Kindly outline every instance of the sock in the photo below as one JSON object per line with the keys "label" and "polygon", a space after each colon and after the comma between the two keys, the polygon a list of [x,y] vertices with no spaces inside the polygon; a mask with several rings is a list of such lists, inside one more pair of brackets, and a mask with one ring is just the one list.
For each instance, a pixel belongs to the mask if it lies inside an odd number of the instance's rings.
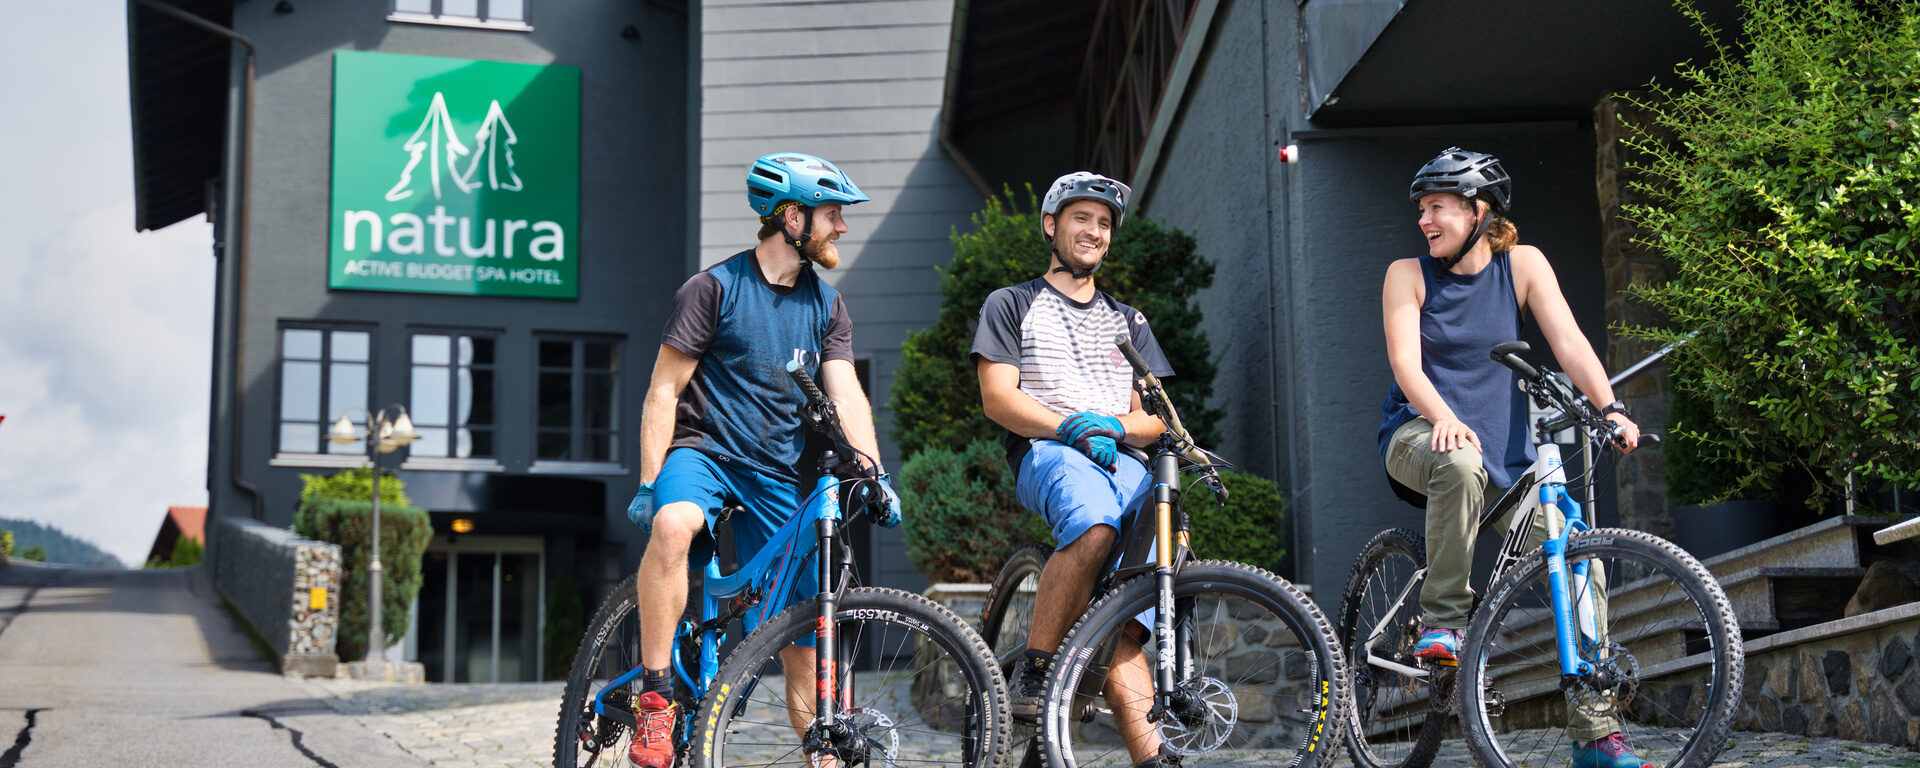
{"label": "sock", "polygon": [[1046,671],[1054,657],[1055,653],[1028,649],[1024,653],[1024,666],[1037,673]]}
{"label": "sock", "polygon": [[642,692],[652,692],[658,694],[670,702],[673,700],[670,670],[664,669],[660,670],[644,669],[642,679]]}

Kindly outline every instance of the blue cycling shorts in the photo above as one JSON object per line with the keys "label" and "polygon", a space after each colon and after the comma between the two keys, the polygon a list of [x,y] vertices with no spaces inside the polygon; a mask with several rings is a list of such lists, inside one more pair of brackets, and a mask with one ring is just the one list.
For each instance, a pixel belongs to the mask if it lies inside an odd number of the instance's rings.
{"label": "blue cycling shorts", "polygon": [[1146,496],[1151,486],[1145,465],[1125,453],[1118,454],[1116,471],[1109,472],[1075,449],[1055,440],[1035,439],[1022,459],[1017,479],[1017,497],[1023,506],[1041,515],[1050,527],[1059,548],[1064,548],[1096,525],[1109,525],[1118,533],[1123,514]]}
{"label": "blue cycling shorts", "polygon": [[[678,448],[669,452],[662,468],[655,480],[654,510],[675,502],[692,502],[704,510],[708,529],[713,530],[718,512],[730,497],[746,507],[731,518],[736,552],[742,564],[750,562],[769,542],[798,506],[797,488],[793,483],[761,473],[736,462],[722,462],[707,454],[693,448]],[[810,562],[802,566],[783,603],[769,607],[765,615],[772,616],[796,602],[814,597],[819,592],[817,563]],[[758,609],[748,612],[746,632],[752,632],[758,622],[754,618],[761,613]],[[814,536],[814,530],[799,531],[800,536]],[[802,645],[812,646],[813,637],[808,635]]]}

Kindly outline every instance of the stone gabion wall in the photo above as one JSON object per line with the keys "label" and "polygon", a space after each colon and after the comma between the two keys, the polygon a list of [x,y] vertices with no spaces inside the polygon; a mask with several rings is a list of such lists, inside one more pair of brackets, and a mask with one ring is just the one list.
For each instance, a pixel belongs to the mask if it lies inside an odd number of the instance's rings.
{"label": "stone gabion wall", "polygon": [[1920,658],[1920,616],[1846,635],[1749,654],[1743,710],[1735,725],[1737,729],[1779,732],[1911,746],[1920,744]]}
{"label": "stone gabion wall", "polygon": [[[341,552],[338,546],[305,539],[288,530],[245,519],[217,518],[210,539],[210,558],[213,562],[215,587],[275,653],[284,672],[332,675],[338,620],[339,590],[341,582]],[[312,597],[314,588],[325,588],[327,597],[323,608],[314,609]]]}

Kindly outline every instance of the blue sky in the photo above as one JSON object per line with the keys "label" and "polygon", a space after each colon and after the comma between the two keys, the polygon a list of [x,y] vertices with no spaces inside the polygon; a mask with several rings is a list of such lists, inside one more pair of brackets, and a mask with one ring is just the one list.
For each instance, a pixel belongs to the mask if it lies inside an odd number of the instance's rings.
{"label": "blue sky", "polygon": [[0,408],[0,517],[38,520],[94,542],[131,565],[143,560],[169,504],[204,505],[213,272],[210,226],[199,217],[153,233],[134,232],[126,37],[124,0],[75,0],[71,2],[16,4],[8,14],[19,35],[0,51],[0,97],[9,117],[0,121],[0,146],[8,147],[6,182],[0,190]]}

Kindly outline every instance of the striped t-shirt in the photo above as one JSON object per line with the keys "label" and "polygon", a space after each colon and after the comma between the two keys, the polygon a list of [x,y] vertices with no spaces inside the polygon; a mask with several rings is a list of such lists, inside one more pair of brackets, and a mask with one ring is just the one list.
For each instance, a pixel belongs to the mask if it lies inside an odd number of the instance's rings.
{"label": "striped t-shirt", "polygon": [[[1173,373],[1143,314],[1098,291],[1091,302],[1077,302],[1060,293],[1042,278],[997,290],[984,303],[972,347],[974,357],[1020,367],[1020,389],[1051,410],[1064,416],[1086,410],[1119,417],[1131,410],[1132,369],[1114,342],[1117,334],[1125,331],[1154,375],[1165,378]],[[1030,442],[1010,434],[1009,458],[1016,467]]]}

